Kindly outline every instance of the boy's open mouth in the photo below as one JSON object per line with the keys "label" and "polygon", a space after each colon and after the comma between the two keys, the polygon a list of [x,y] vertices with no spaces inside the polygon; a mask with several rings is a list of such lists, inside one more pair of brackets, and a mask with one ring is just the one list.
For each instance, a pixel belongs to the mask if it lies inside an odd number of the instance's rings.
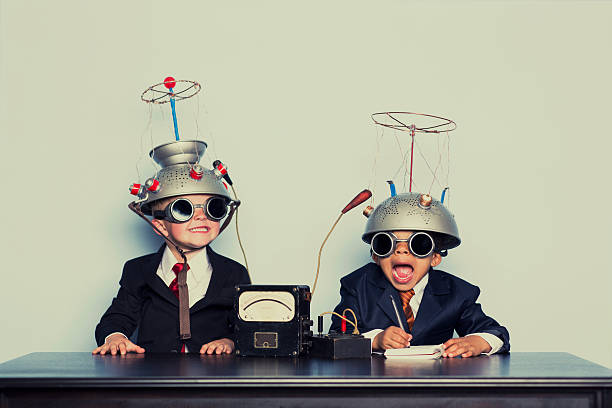
{"label": "boy's open mouth", "polygon": [[392,274],[395,281],[401,284],[408,283],[412,279],[413,275],[413,271],[414,271],[412,266],[408,264],[398,264],[393,266],[392,270]]}

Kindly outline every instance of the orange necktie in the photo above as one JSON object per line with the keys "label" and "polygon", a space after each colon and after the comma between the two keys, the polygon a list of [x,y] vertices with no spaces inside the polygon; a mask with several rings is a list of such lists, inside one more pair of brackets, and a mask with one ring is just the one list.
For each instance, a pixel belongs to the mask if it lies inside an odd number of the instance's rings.
{"label": "orange necktie", "polygon": [[409,304],[410,300],[415,293],[413,289],[403,292],[399,292],[400,297],[402,302],[402,307],[407,320],[408,326],[411,332],[415,318],[413,312]]}

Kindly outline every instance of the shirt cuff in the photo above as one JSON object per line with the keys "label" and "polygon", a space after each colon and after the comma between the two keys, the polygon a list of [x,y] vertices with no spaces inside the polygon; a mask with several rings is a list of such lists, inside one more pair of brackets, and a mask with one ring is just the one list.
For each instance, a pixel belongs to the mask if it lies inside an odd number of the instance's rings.
{"label": "shirt cuff", "polygon": [[113,335],[115,334],[119,334],[123,335],[127,340],[129,338],[124,334],[120,332],[114,332],[105,337],[104,343],[106,343],[108,338]]}
{"label": "shirt cuff", "polygon": [[502,340],[496,336],[490,333],[472,333],[465,336],[479,336],[482,338],[490,345],[491,349],[488,353],[481,353],[485,355],[490,355],[494,354],[502,348],[503,344]]}
{"label": "shirt cuff", "polygon": [[367,338],[371,340],[371,354],[372,352],[372,344],[374,339],[379,333],[385,331],[382,329],[374,329],[372,330],[361,334],[365,337],[363,338]]}

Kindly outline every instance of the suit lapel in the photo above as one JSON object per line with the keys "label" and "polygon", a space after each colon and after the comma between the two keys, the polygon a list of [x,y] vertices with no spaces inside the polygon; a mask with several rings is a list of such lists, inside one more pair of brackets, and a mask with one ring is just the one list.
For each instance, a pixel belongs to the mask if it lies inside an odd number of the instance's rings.
{"label": "suit lapel", "polygon": [[423,295],[413,327],[412,333],[415,338],[422,333],[427,332],[431,322],[442,310],[443,299],[450,293],[450,288],[448,282],[442,278],[438,272],[432,269],[430,269],[428,277],[429,279]]}
{"label": "suit lapel", "polygon": [[402,307],[402,303],[397,290],[393,286],[386,278],[378,266],[374,264],[376,269],[375,273],[368,274],[369,284],[378,287],[380,291],[381,291],[377,301],[377,305],[394,324],[399,327],[398,318],[392,303],[391,298],[392,296],[398,309],[399,316],[402,320],[402,324],[407,330],[407,322],[404,315]]}
{"label": "suit lapel", "polygon": [[159,251],[151,256],[147,263],[143,266],[143,270],[146,276],[146,281],[150,288],[159,295],[171,303],[176,305],[178,308],[178,300],[176,297],[165,283],[157,274],[157,270],[161,261],[165,247],[163,244]]}

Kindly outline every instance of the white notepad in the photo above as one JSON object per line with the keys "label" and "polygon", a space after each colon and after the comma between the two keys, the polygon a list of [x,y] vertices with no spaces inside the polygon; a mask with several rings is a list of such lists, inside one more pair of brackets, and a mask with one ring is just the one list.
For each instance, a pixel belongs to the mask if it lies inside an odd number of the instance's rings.
{"label": "white notepad", "polygon": [[441,344],[437,345],[432,345],[412,346],[405,348],[393,349],[389,349],[384,352],[385,358],[398,358],[421,359],[437,359],[441,357],[444,350]]}

